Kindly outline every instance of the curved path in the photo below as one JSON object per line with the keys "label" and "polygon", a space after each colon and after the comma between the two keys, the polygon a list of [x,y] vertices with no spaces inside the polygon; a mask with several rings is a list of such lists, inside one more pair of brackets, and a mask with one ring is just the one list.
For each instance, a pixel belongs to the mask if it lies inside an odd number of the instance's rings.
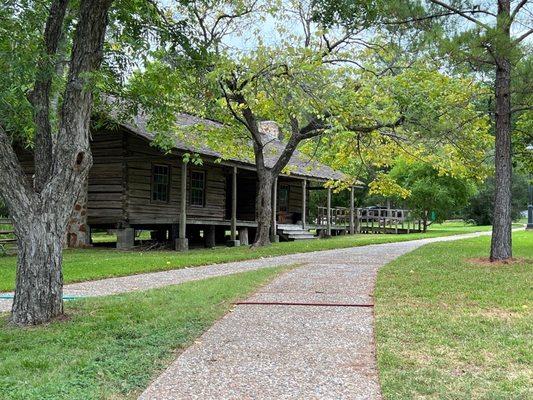
{"label": "curved path", "polygon": [[[186,268],[159,272],[145,273],[135,275],[69,284],[64,286],[64,295],[78,297],[103,296],[162,287],[183,283],[189,281],[198,280],[252,270],[291,264],[303,264],[317,260],[327,260],[331,257],[341,254],[351,254],[368,253],[373,254],[375,249],[393,249],[397,244],[402,248],[411,249],[430,242],[448,240],[453,240],[482,235],[490,234],[490,232],[481,232],[469,234],[417,240],[398,243],[362,246],[353,248],[329,250],[305,253],[301,253],[228,263]],[[12,302],[10,299],[0,297],[0,313],[10,311]],[[3,296],[12,296],[12,293],[0,293]]]}
{"label": "curved path", "polygon": [[[263,268],[292,264],[303,265],[282,275],[256,293],[215,324],[192,346],[183,352],[169,368],[152,383],[139,398],[143,400],[190,399],[381,399],[375,359],[374,348],[372,296],[377,269],[394,259],[427,243],[454,240],[490,234],[490,231],[470,234],[305,253],[129,276],[65,285],[65,295],[80,296],[102,296],[174,285],[184,282]],[[10,310],[11,300],[0,299],[0,312]]]}
{"label": "curved path", "polygon": [[[140,397],[141,400],[190,399],[381,399],[374,350],[372,295],[377,271],[380,267],[401,255],[430,242],[454,240],[483,235],[489,233],[477,233],[464,235],[388,244],[375,245],[294,255],[262,260],[262,266],[255,264],[254,268],[292,263],[305,264],[279,277],[244,302],[237,304],[233,310],[209,329],[195,344],[183,352],[169,368],[152,383]],[[238,265],[249,265],[255,262],[242,262]]]}

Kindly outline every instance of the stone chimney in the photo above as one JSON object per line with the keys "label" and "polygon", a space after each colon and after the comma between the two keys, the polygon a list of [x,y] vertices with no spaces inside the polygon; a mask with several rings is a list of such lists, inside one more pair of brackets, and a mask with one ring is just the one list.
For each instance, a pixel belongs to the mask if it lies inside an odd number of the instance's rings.
{"label": "stone chimney", "polygon": [[263,136],[264,135],[268,140],[276,139],[281,140],[283,137],[282,133],[278,125],[275,121],[260,121],[259,124],[259,130]]}
{"label": "stone chimney", "polygon": [[84,184],[81,192],[72,212],[67,228],[64,239],[64,244],[70,248],[81,248],[90,246],[90,230],[87,223],[88,187],[88,178]]}

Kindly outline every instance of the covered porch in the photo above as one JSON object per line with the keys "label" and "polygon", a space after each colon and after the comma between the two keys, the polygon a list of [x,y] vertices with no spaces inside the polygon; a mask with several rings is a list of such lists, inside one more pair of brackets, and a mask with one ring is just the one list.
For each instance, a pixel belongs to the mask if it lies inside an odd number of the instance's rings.
{"label": "covered porch", "polygon": [[[338,210],[331,206],[332,189],[323,187],[325,180],[295,175],[281,175],[275,181],[272,196],[271,241],[276,242],[280,240],[309,239],[317,236],[324,237],[342,233],[356,233],[356,210],[354,206],[354,192],[355,188],[351,188],[351,207],[347,217],[341,221]],[[253,240],[257,226],[255,219],[255,206],[257,186],[257,175],[253,169],[236,165],[226,165],[226,186],[225,197],[226,211],[224,220],[212,220],[201,218],[188,218],[186,200],[189,196],[187,184],[187,164],[183,163],[181,169],[180,219],[173,236],[174,248],[179,251],[188,250],[190,240],[197,244],[202,239],[206,247],[213,247],[217,244],[225,244],[232,246],[249,245]],[[326,216],[318,218],[310,217],[309,208],[309,195],[312,190],[327,190],[327,202],[323,208]]]}

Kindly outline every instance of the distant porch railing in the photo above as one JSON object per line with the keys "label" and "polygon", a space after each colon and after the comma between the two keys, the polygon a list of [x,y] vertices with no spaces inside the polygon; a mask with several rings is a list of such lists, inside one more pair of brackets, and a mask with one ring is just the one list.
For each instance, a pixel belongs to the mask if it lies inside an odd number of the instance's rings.
{"label": "distant porch railing", "polygon": [[[402,209],[386,209],[369,207],[367,208],[353,208],[353,225],[355,233],[401,233],[420,232],[425,230],[424,218],[416,218],[410,210]],[[329,225],[328,222],[328,208],[323,206],[318,206],[317,216],[315,221],[316,225],[324,227],[329,226],[335,229],[343,229],[348,232],[350,226],[350,208],[344,207],[331,207],[329,215]]]}
{"label": "distant porch railing", "polygon": [[400,233],[421,232],[425,230],[425,226],[424,219],[416,217],[411,210],[403,209],[362,208],[357,208],[355,212],[356,226],[357,232],[370,233]]}
{"label": "distant porch railing", "polygon": [[[350,216],[350,209],[345,207],[331,207],[330,222],[332,226],[337,226],[348,227],[350,222],[349,220]],[[316,224],[325,226],[328,225],[328,218],[327,207],[318,206],[318,208]]]}
{"label": "distant porch railing", "polygon": [[5,218],[0,218],[0,255],[6,254],[10,254],[16,252],[16,239],[14,233],[13,223],[12,223],[11,219]]}

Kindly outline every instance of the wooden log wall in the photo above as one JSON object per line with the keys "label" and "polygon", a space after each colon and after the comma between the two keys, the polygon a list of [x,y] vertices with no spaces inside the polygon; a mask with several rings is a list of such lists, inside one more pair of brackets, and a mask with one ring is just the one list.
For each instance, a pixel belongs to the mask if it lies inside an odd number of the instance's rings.
{"label": "wooden log wall", "polygon": [[[126,192],[126,218],[131,225],[148,224],[171,224],[179,222],[181,157],[177,155],[164,155],[157,149],[149,145],[147,140],[129,135],[126,142],[127,185]],[[226,197],[226,181],[224,167],[205,162],[203,166],[189,165],[187,180],[187,219],[202,219],[221,220],[225,219]],[[152,168],[154,164],[166,165],[170,166],[170,178],[171,184],[169,202],[155,202],[151,200],[151,180]],[[204,207],[190,205],[190,177],[192,171],[204,171],[206,175],[205,202]]]}
{"label": "wooden log wall", "polygon": [[124,169],[125,158],[124,149],[125,134],[120,131],[100,131],[92,134],[91,149],[93,157],[93,166],[89,174],[88,191],[88,224],[92,226],[117,224],[123,221],[125,217],[124,212],[124,205],[125,185],[124,178],[126,173]]}
{"label": "wooden log wall", "polygon": [[[89,174],[88,191],[88,224],[93,225],[114,225],[124,220],[124,173],[123,169],[124,163],[123,147],[124,135],[121,131],[108,131],[104,132],[92,132],[91,150],[93,157],[93,166]],[[33,153],[29,150],[21,147],[16,147],[17,157],[30,180],[34,172]]]}
{"label": "wooden log wall", "polygon": [[[181,156],[174,154],[165,155],[146,140],[124,130],[92,132],[91,149],[94,163],[89,175],[88,190],[88,222],[90,226],[113,227],[122,224],[140,225],[175,224],[179,221]],[[203,207],[190,205],[190,195],[187,200],[187,219],[229,220],[228,207],[231,203],[231,184],[228,180],[231,176],[231,169],[214,163],[204,159],[204,165],[200,166],[189,165],[187,181],[187,193],[190,194],[190,171],[204,171],[206,178],[205,203]],[[255,220],[256,175],[253,171],[238,170],[238,220],[251,221]],[[153,202],[151,198],[152,164],[168,165],[170,169],[170,194],[168,202]],[[288,212],[296,215],[300,220],[302,209],[302,193],[301,180],[288,177],[279,177],[278,186],[289,185],[289,197]],[[29,177],[34,173],[33,158],[30,150],[18,149],[18,156]]]}

